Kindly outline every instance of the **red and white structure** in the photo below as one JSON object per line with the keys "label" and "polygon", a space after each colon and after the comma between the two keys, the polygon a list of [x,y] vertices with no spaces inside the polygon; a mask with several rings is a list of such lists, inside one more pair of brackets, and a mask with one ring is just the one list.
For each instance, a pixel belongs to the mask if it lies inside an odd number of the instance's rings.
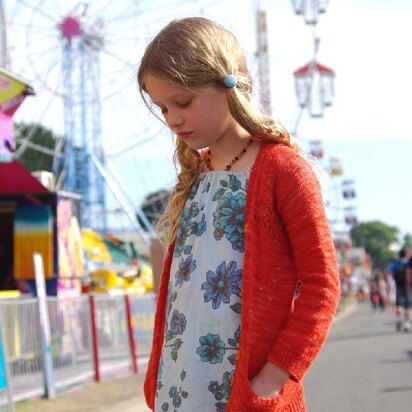
{"label": "red and white structure", "polygon": [[307,108],[309,113],[313,117],[323,117],[324,108],[331,105],[334,97],[334,84],[335,72],[330,68],[320,63],[315,60],[311,60],[310,62],[295,70],[293,74],[295,79],[295,86],[298,104],[301,108]]}
{"label": "red and white structure", "polygon": [[271,113],[271,100],[270,93],[271,95],[270,78],[269,55],[268,53],[269,49],[267,27],[267,18],[266,11],[258,8],[256,14],[257,12],[257,47],[258,69],[259,93],[260,107],[263,113],[270,115]]}

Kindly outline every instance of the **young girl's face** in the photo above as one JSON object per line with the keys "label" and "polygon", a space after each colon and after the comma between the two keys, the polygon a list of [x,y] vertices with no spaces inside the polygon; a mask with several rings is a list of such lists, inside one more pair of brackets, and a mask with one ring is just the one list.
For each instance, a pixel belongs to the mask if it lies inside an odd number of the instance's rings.
{"label": "young girl's face", "polygon": [[236,133],[236,122],[229,112],[225,88],[219,89],[209,86],[194,90],[189,90],[167,80],[148,74],[144,77],[144,85],[152,101],[160,110],[169,128],[180,138],[193,149],[201,149],[212,146],[220,140],[233,138]]}

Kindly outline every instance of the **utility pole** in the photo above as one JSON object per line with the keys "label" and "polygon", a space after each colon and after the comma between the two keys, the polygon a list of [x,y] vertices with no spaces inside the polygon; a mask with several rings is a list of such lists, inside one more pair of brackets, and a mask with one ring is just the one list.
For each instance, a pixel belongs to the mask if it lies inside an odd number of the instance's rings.
{"label": "utility pole", "polygon": [[266,11],[260,8],[259,2],[257,0],[255,3],[257,23],[257,49],[258,67],[259,95],[259,99],[262,112],[269,115],[271,114],[271,98],[270,75],[269,54],[269,50],[267,26],[267,18]]}

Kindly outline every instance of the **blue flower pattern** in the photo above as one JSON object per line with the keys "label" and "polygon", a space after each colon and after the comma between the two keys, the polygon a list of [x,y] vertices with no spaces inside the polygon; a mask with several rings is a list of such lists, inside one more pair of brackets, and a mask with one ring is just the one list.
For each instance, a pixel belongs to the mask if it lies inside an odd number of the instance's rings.
{"label": "blue flower pattern", "polygon": [[216,210],[213,214],[214,235],[216,240],[220,240],[224,237],[229,240],[233,249],[243,253],[244,249],[244,228],[246,204],[246,188],[242,188],[240,180],[235,176],[231,175],[228,182],[224,180],[220,181],[220,187],[215,193],[213,197],[218,203]]}
{"label": "blue flower pattern", "polygon": [[[247,175],[241,177],[239,173],[219,172],[211,178],[205,173],[201,175],[190,191],[181,219],[175,244],[166,310],[165,339],[158,374],[158,382],[156,394],[155,411],[180,411],[193,410],[190,402],[200,397],[209,410],[225,412],[230,395],[236,362],[236,354],[239,349],[240,338],[241,285],[243,271],[241,266],[244,248],[244,231],[246,200]],[[211,328],[196,336],[199,326],[196,322],[191,324],[192,309],[185,308],[184,296],[195,294],[194,284],[200,293],[195,312],[203,313],[202,302],[211,313],[219,312],[218,325],[230,312],[238,320],[231,332],[227,333],[227,327],[220,331]],[[206,259],[199,259],[199,245],[208,249],[210,244],[200,240],[207,237],[218,242],[226,241],[228,246],[216,246],[220,249],[224,248],[228,252],[222,256],[228,257],[215,262],[213,267],[205,268]],[[204,383],[203,387],[187,385],[183,386],[183,381],[187,373],[184,369],[180,374],[176,369],[182,365],[190,371],[189,365],[194,368],[211,368],[207,374],[211,379]],[[193,359],[193,355],[188,354],[180,360],[181,355],[185,356],[186,346],[195,340],[194,353],[200,364],[184,363],[184,359]]]}
{"label": "blue flower pattern", "polygon": [[240,287],[239,283],[242,277],[242,270],[237,268],[236,262],[232,261],[227,264],[223,262],[217,267],[215,272],[209,270],[206,274],[207,281],[201,285],[201,289],[206,291],[204,294],[204,301],[208,302],[212,299],[212,306],[214,310],[218,309],[221,303],[222,302],[227,304],[230,303],[230,297],[232,293],[240,297]]}
{"label": "blue flower pattern", "polygon": [[214,404],[217,412],[222,412],[226,411],[227,402],[222,402],[222,400],[228,400],[230,396],[231,390],[232,381],[234,376],[234,370],[223,374],[222,382],[220,383],[217,381],[212,381],[209,383],[208,390],[213,394],[215,398],[218,402]]}
{"label": "blue flower pattern", "polygon": [[[179,257],[183,254],[190,254],[191,250],[191,246],[188,244],[186,244],[187,239],[192,235],[199,237],[205,232],[206,228],[205,214],[201,213],[203,209],[199,209],[197,202],[192,202],[189,207],[185,207],[183,211],[176,237],[176,240],[173,257]],[[199,217],[200,215],[200,220],[196,221]]]}
{"label": "blue flower pattern", "polygon": [[185,259],[182,257],[179,262],[179,270],[175,273],[176,283],[175,281],[175,286],[182,286],[184,282],[189,282],[191,273],[196,269],[196,260],[194,260],[192,255],[189,256],[189,257]]}

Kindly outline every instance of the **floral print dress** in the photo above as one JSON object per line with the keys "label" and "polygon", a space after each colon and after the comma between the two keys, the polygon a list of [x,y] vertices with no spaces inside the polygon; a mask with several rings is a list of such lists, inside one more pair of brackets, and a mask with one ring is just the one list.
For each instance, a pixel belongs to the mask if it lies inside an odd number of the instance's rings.
{"label": "floral print dress", "polygon": [[155,401],[155,411],[183,411],[224,412],[230,395],[240,337],[241,288],[242,284],[246,195],[249,171],[242,172],[214,171],[201,174],[192,188],[184,209],[177,235],[170,275],[164,340],[158,375],[157,389]]}

